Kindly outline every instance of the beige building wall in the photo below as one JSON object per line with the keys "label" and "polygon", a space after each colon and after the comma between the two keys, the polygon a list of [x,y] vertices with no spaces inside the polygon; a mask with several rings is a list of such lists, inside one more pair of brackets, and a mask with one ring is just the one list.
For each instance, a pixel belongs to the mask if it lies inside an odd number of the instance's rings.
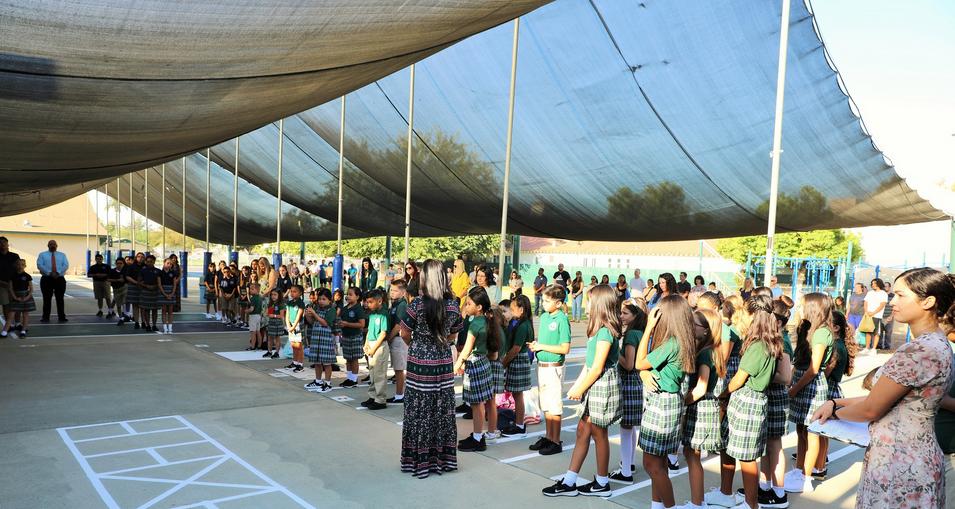
{"label": "beige building wall", "polygon": [[27,264],[26,272],[37,273],[36,262],[39,253],[47,250],[47,244],[49,240],[57,240],[58,250],[67,256],[69,267],[67,274],[85,274],[85,264],[86,242],[85,235],[65,235],[10,233],[3,235],[8,238],[10,245],[10,250],[26,260]]}

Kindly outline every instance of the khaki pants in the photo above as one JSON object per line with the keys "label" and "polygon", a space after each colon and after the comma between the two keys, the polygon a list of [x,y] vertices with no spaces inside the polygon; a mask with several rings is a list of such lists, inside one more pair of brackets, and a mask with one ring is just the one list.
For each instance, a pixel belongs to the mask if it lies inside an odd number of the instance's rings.
{"label": "khaki pants", "polygon": [[386,394],[385,390],[388,382],[387,371],[390,358],[390,350],[388,344],[382,344],[378,349],[374,356],[369,358],[369,366],[371,379],[368,391],[369,398],[373,399],[379,403],[386,403]]}
{"label": "khaki pants", "polygon": [[945,455],[943,460],[944,468],[946,504],[948,504],[949,508],[955,499],[955,453]]}

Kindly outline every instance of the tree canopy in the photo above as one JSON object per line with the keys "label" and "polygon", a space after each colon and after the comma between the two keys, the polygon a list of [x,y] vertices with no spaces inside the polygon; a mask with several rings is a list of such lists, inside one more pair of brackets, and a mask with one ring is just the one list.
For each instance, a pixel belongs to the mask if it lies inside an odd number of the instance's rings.
{"label": "tree canopy", "polygon": [[[775,255],[782,257],[808,257],[825,258],[836,260],[846,257],[849,242],[853,243],[852,261],[861,260],[864,254],[861,245],[861,236],[844,230],[817,230],[806,232],[792,232],[777,234],[775,238]],[[746,262],[747,254],[751,253],[755,256],[765,255],[767,244],[767,235],[759,235],[718,240],[716,247],[717,251],[723,256],[742,264]]]}

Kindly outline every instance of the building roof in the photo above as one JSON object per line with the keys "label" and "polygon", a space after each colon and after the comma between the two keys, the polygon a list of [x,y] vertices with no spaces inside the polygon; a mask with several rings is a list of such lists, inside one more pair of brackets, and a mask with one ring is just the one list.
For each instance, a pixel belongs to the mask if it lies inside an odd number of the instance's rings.
{"label": "building roof", "polygon": [[[9,233],[58,234],[84,235],[88,232],[94,235],[98,228],[103,236],[106,232],[105,226],[98,222],[94,208],[90,203],[87,195],[83,194],[51,206],[31,212],[12,216],[0,217],[0,232]],[[88,229],[86,222],[89,218]]]}
{"label": "building roof", "polygon": [[[537,254],[569,254],[594,255],[660,256],[700,257],[700,241],[634,242],[573,241],[554,239],[544,239],[532,237],[522,237],[521,241],[522,251]],[[712,246],[712,242],[704,240],[703,256],[707,258],[719,258]]]}

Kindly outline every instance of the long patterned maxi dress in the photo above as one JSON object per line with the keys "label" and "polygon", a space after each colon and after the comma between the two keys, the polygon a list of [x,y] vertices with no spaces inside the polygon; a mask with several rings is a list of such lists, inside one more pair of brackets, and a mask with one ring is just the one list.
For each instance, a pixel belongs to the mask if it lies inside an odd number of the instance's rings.
{"label": "long patterned maxi dress", "polygon": [[869,424],[870,444],[866,451],[856,503],[857,508],[929,509],[946,507],[944,483],[943,456],[934,432],[934,418],[942,399],[952,382],[952,351],[944,335],[937,331],[923,335],[899,348],[873,378],[873,387],[880,377],[886,376],[911,390],[880,419]]}
{"label": "long patterned maxi dress", "polygon": [[[455,404],[453,362],[450,345],[435,337],[429,329],[421,297],[415,299],[407,306],[407,317],[401,325],[413,333],[408,355],[406,390],[404,400],[404,419],[402,427],[401,470],[420,478],[426,478],[432,473],[440,473],[456,470],[457,431],[454,409]],[[463,328],[463,323],[458,305],[453,299],[447,299],[445,303],[446,318],[443,333],[445,337],[458,332]]]}

